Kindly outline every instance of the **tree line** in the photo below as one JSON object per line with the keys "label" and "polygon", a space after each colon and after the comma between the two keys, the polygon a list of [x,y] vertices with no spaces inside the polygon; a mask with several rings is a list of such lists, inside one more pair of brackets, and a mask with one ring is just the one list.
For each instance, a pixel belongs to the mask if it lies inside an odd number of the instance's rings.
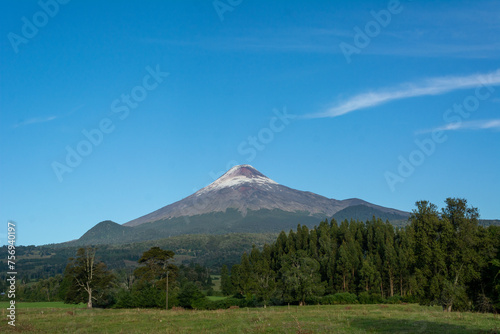
{"label": "tree line", "polygon": [[221,287],[225,295],[239,294],[259,300],[263,305],[289,303],[304,304],[333,303],[347,299],[353,302],[372,303],[398,301],[418,302],[425,305],[441,305],[445,311],[463,310],[491,311],[500,309],[500,229],[497,225],[486,228],[478,225],[478,209],[468,206],[466,199],[448,198],[442,211],[428,201],[418,201],[406,227],[399,228],[375,218],[365,222],[344,220],[339,224],[334,220],[324,221],[312,229],[299,225],[296,231],[281,232],[274,243],[264,246],[261,251],[255,246],[249,254],[244,253],[239,264],[233,265],[230,272],[226,266],[221,271]]}
{"label": "tree line", "polygon": [[[96,255],[101,261],[105,262],[108,268],[118,272],[130,269],[130,263],[137,262],[144,252],[153,247],[157,247],[174,251],[183,264],[187,266],[194,262],[209,268],[214,273],[218,273],[223,264],[232,265],[239,262],[242,252],[251,250],[253,244],[262,247],[264,243],[269,243],[274,241],[278,233],[233,233],[222,235],[185,235],[128,244],[108,245],[98,245]],[[21,269],[17,280],[27,285],[59,275],[63,275],[69,258],[74,257],[78,249],[86,246],[71,246],[71,242],[57,245],[32,246],[16,246],[16,263]],[[8,278],[6,272],[0,272],[0,292],[5,290],[7,286],[6,278]],[[0,259],[0,265],[7,265],[7,257]],[[7,252],[7,245],[0,248],[0,253]]]}
{"label": "tree line", "polygon": [[[135,268],[130,268],[115,270],[110,270],[105,263],[96,256],[97,249],[93,247],[82,247],[77,250],[76,256],[68,259],[66,268],[63,275],[59,274],[49,278],[27,283],[19,282],[17,288],[17,301],[63,301],[70,304],[86,303],[88,308],[98,307],[103,308],[115,307],[122,308],[133,308],[142,307],[165,308],[166,303],[167,279],[168,273],[169,303],[170,307],[181,304],[189,308],[193,292],[197,297],[213,294],[213,285],[210,269],[196,263],[173,265],[174,252],[157,247],[153,247],[142,254]],[[189,293],[187,302],[177,297],[184,289]]]}
{"label": "tree line", "polygon": [[17,292],[21,301],[51,301],[62,300],[68,303],[86,303],[88,307],[147,308],[181,307],[203,309],[227,308],[231,306],[258,306],[292,304],[384,303],[417,302],[424,305],[441,305],[445,311],[468,310],[488,312],[500,310],[500,226],[483,227],[478,224],[478,209],[468,206],[466,199],[447,198],[443,210],[428,201],[418,201],[406,227],[396,227],[375,217],[368,221],[343,220],[339,225],[335,219],[323,221],[312,229],[302,225],[286,234],[283,230],[273,242],[244,253],[238,263],[231,266],[223,265],[221,271],[221,292],[230,298],[212,302],[205,297],[214,293],[211,270],[198,264],[174,265],[174,252],[155,246],[144,252],[134,268],[108,269],[107,265],[96,257],[96,249],[92,247],[78,248],[75,258],[69,258],[64,274],[20,285]]}

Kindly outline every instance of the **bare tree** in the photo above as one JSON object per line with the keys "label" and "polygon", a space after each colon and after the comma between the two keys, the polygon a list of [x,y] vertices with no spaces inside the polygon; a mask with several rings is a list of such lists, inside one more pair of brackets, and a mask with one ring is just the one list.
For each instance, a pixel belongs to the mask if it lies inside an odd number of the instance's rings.
{"label": "bare tree", "polygon": [[78,249],[76,258],[71,258],[66,270],[65,275],[70,282],[65,301],[69,303],[87,302],[87,308],[93,308],[93,301],[96,301],[103,297],[105,293],[112,285],[115,279],[114,275],[109,271],[103,262],[96,261],[96,249],[91,247],[87,247]]}

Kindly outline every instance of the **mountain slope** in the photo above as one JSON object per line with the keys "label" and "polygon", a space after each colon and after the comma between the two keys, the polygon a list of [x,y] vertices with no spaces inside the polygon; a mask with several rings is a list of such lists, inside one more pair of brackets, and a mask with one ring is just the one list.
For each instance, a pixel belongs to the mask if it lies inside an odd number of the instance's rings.
{"label": "mountain slope", "polygon": [[136,226],[157,221],[165,221],[169,219],[180,217],[189,217],[217,212],[225,212],[229,209],[235,209],[245,217],[248,211],[271,210],[279,210],[285,212],[301,212],[307,216],[331,217],[336,213],[348,207],[355,205],[363,205],[385,213],[389,213],[401,217],[408,217],[408,213],[375,205],[359,199],[335,200],[309,192],[296,190],[279,184],[264,175],[249,165],[240,165],[232,168],[213,183],[191,195],[179,201],[161,208],[151,213],[124,224],[126,226]]}
{"label": "mountain slope", "polygon": [[345,219],[370,220],[373,216],[389,220],[399,225],[407,220],[409,213],[372,204],[357,198],[342,200],[331,199],[309,192],[296,190],[279,184],[258,171],[250,165],[240,165],[232,168],[213,183],[191,195],[179,201],[161,208],[153,212],[122,225],[109,221],[99,223],[83,235],[80,239],[70,242],[73,245],[117,244],[153,240],[188,234],[206,234],[217,235],[231,233],[278,233],[283,230],[288,231],[296,228],[298,224],[305,225],[311,228],[323,220],[333,218],[340,222]]}

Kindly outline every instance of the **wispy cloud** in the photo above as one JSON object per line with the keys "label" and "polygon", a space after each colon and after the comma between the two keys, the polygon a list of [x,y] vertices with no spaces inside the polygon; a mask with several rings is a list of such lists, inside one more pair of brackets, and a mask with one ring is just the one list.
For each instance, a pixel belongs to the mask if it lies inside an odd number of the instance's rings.
{"label": "wispy cloud", "polygon": [[53,115],[52,116],[36,117],[27,119],[19,122],[13,126],[15,128],[23,126],[32,124],[43,123],[51,121],[57,119],[57,116]]}
{"label": "wispy cloud", "polygon": [[13,128],[17,128],[23,126],[41,123],[45,123],[48,122],[64,117],[68,116],[79,110],[84,107],[84,104],[81,104],[65,114],[57,116],[56,115],[46,116],[35,117],[20,121],[14,125],[13,124]]}
{"label": "wispy cloud", "polygon": [[317,113],[305,115],[304,118],[314,118],[337,117],[351,112],[384,104],[392,101],[414,97],[444,94],[456,90],[472,88],[484,85],[491,86],[495,86],[500,85],[500,69],[489,73],[461,76],[454,76],[431,78],[418,83],[406,83],[395,87],[382,89],[377,91],[364,93],[357,95],[337,104],[325,111]]}
{"label": "wispy cloud", "polygon": [[426,133],[436,131],[446,131],[469,130],[500,130],[500,119],[491,119],[489,120],[463,121],[461,122],[449,123],[442,126],[431,129],[423,130],[418,133]]}

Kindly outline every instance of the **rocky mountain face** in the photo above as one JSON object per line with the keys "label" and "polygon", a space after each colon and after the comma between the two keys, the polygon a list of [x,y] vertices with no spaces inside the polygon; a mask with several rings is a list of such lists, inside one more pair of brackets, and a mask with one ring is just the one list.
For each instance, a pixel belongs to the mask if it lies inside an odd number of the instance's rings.
{"label": "rocky mountain face", "polygon": [[[232,168],[218,179],[206,187],[179,201],[161,208],[151,213],[138,218],[124,224],[131,227],[161,221],[167,223],[172,219],[182,217],[198,217],[208,214],[223,213],[228,210],[239,212],[244,219],[249,212],[255,213],[262,210],[272,212],[287,212],[312,217],[332,218],[337,212],[363,212],[363,215],[371,214],[387,216],[402,220],[407,218],[409,213],[376,205],[356,198],[343,200],[330,199],[310,192],[296,190],[277,183],[249,165],[240,165]],[[346,211],[347,208],[354,208]]]}

